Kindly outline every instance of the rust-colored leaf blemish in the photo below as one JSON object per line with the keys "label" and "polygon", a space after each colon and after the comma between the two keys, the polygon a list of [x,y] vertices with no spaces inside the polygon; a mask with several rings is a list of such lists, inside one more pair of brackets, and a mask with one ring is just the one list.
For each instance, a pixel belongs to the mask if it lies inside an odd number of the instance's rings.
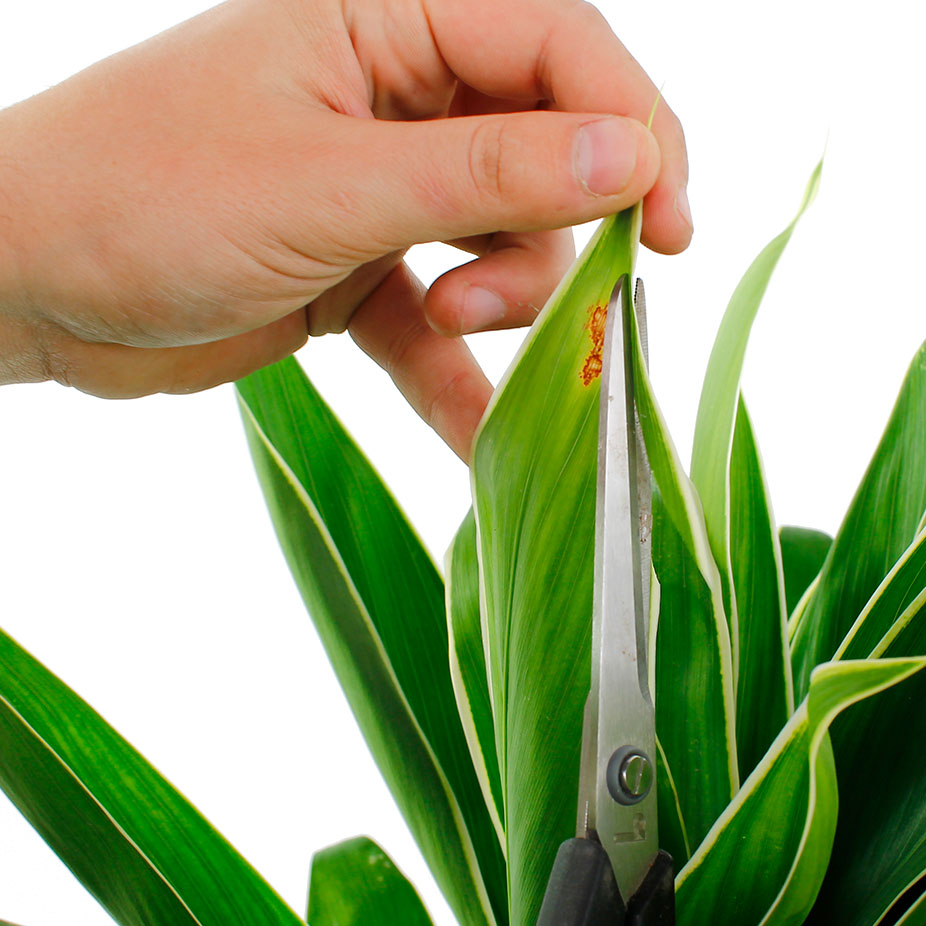
{"label": "rust-colored leaf blemish", "polygon": [[589,386],[594,380],[600,376],[602,369],[602,355],[604,342],[605,326],[608,309],[607,304],[597,304],[589,308],[588,312],[589,318],[584,327],[588,331],[592,346],[585,360],[580,376],[584,385]]}

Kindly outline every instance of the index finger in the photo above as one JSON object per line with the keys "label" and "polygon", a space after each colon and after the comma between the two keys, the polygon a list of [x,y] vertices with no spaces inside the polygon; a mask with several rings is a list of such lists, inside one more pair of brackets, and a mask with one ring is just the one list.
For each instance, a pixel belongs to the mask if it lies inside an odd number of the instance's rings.
{"label": "index finger", "polygon": [[[462,3],[439,0],[423,0],[434,39],[446,64],[461,81],[488,96],[527,101],[548,101],[553,108],[569,112],[618,114],[647,123],[659,95],[654,84],[613,32],[603,15],[591,4],[580,0],[478,0]],[[643,240],[649,247],[669,254],[685,249],[691,237],[691,220],[687,201],[688,163],[684,136],[680,122],[664,99],[660,99],[651,125],[663,158],[657,181],[645,199]]]}

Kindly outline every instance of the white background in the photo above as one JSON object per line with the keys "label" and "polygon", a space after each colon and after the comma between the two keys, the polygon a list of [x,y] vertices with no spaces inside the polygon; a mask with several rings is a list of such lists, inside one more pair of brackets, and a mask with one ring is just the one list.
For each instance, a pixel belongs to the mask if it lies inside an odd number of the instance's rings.
{"label": "white background", "polygon": [[[307,872],[313,850],[360,832],[378,839],[415,881],[440,925],[452,922],[361,740],[282,560],[250,464],[230,386],[197,396],[106,402],[50,385],[0,389],[0,625],[81,693],[199,806],[298,912],[304,912]],[[914,4],[779,0],[775,3],[670,0],[601,5],[618,33],[663,90],[687,129],[696,238],[686,255],[670,259],[643,252],[639,267],[647,282],[653,379],[683,457],[688,456],[700,382],[714,332],[732,287],[758,250],[790,220],[812,167],[827,144],[822,193],[793,238],[756,322],[744,378],[779,521],[835,530],[883,426],[907,364],[926,333],[921,281],[926,191],[924,184],[922,27],[908,17]],[[406,407],[385,377],[343,335],[310,343],[300,359],[384,475],[439,562],[468,503],[467,471]],[[0,17],[0,105],[10,104],[207,7],[209,0],[29,0],[5,0]],[[0,917],[31,926],[100,926],[111,921],[14,811],[0,798]],[[472,343],[495,379],[523,336],[519,332],[478,336]],[[419,273],[429,281],[455,258],[434,245],[411,257]]]}

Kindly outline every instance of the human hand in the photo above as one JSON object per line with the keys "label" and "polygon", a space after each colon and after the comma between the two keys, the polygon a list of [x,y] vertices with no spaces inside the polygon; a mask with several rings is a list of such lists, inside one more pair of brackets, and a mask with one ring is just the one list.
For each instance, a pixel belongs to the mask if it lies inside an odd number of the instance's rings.
{"label": "human hand", "polygon": [[[644,127],[657,91],[593,7],[575,0],[231,0],[153,39],[94,65],[62,84],[0,113],[0,344],[0,382],[55,380],[107,398],[199,390],[243,376],[296,350],[308,335],[349,329],[359,345],[386,368],[413,405],[464,460],[491,389],[459,334],[530,323],[573,257],[570,225],[614,213],[646,195],[643,241],[655,250],[674,252],[685,248],[692,232],[685,194],[687,164],[682,129],[664,101],[657,108],[652,134]],[[428,240],[448,241],[479,256],[424,289],[401,260],[408,246]]]}

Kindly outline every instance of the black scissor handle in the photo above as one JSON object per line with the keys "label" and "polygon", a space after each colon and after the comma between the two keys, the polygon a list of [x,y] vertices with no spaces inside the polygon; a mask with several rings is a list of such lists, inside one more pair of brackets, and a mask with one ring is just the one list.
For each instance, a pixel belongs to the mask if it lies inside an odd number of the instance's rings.
{"label": "black scissor handle", "polygon": [[562,842],[556,856],[536,926],[675,926],[674,875],[672,857],[660,850],[640,887],[627,904],[623,902],[608,856],[598,841],[590,839],[574,838]]}
{"label": "black scissor handle", "polygon": [[638,891],[632,896],[628,905],[626,917],[626,926],[674,926],[675,920],[674,864],[671,855],[660,849]]}

